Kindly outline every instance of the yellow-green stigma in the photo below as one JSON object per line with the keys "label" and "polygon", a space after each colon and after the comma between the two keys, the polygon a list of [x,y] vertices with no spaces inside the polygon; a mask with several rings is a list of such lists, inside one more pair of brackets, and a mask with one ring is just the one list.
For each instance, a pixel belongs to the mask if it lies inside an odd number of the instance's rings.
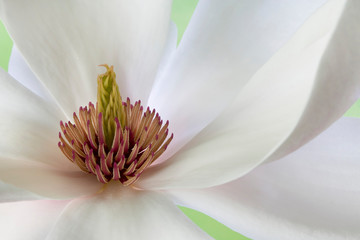
{"label": "yellow-green stigma", "polygon": [[144,110],[139,100],[132,105],[129,98],[123,103],[116,80],[116,75],[113,70],[113,66],[103,65],[107,69],[106,73],[98,75],[98,87],[97,104],[95,105],[90,102],[88,107],[80,107],[79,112],[79,116],[74,112],[74,124],[69,121],[66,123],[60,122],[61,131],[59,134],[60,141],[58,145],[61,150],[67,158],[78,166],[83,171],[95,175],[100,182],[106,183],[112,180],[120,181],[125,186],[132,184],[140,177],[141,173],[157,159],[166,149],[173,138],[173,134],[168,138],[168,121],[164,124],[159,115],[155,111],[148,108]]}
{"label": "yellow-green stigma", "polygon": [[120,122],[122,129],[124,128],[126,119],[124,118],[126,117],[123,105],[122,100],[116,80],[116,75],[113,70],[113,66],[109,67],[109,66],[105,64],[100,66],[105,66],[107,71],[103,74],[99,75],[97,80],[98,82],[97,101],[99,110],[103,115],[103,128],[105,137],[105,141],[107,146],[111,146],[114,136],[116,127],[115,118],[117,118]]}

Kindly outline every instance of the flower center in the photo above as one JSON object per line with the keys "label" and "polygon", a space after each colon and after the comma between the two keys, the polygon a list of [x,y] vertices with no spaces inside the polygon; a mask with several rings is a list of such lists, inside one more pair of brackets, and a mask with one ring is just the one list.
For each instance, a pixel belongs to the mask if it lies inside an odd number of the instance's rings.
{"label": "flower center", "polygon": [[144,170],[154,162],[166,149],[173,138],[173,134],[168,138],[168,120],[164,125],[158,113],[147,108],[145,112],[139,100],[132,105],[128,97],[126,102],[122,102],[121,96],[116,83],[116,76],[113,70],[113,66],[101,65],[107,68],[107,72],[98,76],[98,93],[96,105],[89,103],[88,107],[80,107],[78,116],[74,111],[73,117],[74,119],[74,124],[70,122],[66,123],[60,122],[61,132],[59,132],[60,141],[58,145],[62,152],[69,160],[77,165],[83,171],[95,175],[100,182],[106,183],[112,180],[120,181],[123,185],[127,186],[134,183],[140,176]]}

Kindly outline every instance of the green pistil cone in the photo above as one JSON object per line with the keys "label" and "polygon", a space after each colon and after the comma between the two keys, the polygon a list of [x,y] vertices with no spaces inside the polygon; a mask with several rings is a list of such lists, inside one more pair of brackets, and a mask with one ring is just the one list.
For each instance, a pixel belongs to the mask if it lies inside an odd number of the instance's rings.
{"label": "green pistil cone", "polygon": [[122,128],[124,128],[126,119],[125,118],[125,112],[124,108],[122,104],[122,100],[116,80],[116,75],[113,70],[113,66],[110,67],[106,64],[100,66],[105,66],[107,70],[105,73],[98,76],[98,88],[97,95],[98,109],[103,115],[103,125],[106,147],[111,148],[113,140],[115,134],[116,126],[115,117],[119,120]]}

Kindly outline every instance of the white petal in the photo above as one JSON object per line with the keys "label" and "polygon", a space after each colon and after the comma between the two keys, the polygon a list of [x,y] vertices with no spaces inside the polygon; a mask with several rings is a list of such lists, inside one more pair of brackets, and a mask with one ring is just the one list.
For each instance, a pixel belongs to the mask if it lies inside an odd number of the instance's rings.
{"label": "white petal", "polygon": [[72,201],[60,217],[52,232],[48,236],[47,240],[66,239],[86,239],[90,240],[105,239],[111,240],[120,239],[177,239],[181,240],[186,239],[210,239],[210,237],[203,232],[194,224],[170,201],[160,193],[141,191],[137,191],[117,183],[112,183],[105,191],[93,197],[80,199]]}
{"label": "white petal", "polygon": [[170,21],[171,1],[167,0],[145,1],[138,0],[134,1],[118,0],[105,1],[63,0],[50,1],[44,0],[38,0],[30,2],[22,0],[0,1],[0,16],[16,45],[27,61],[37,77],[42,81],[69,116],[80,106],[96,98],[96,78],[98,73],[103,70],[96,67],[100,64],[114,65],[118,78],[119,85],[124,97],[130,97],[135,101],[139,99],[146,101],[148,97],[167,38]]}
{"label": "white petal", "polygon": [[35,200],[42,199],[42,197],[28,191],[15,187],[11,185],[0,182],[0,203],[7,202],[23,201],[28,200]]}
{"label": "white petal", "polygon": [[263,1],[259,0],[207,0],[199,2],[189,25],[178,48],[164,73],[157,82],[150,96],[149,104],[155,107],[162,117],[170,121],[170,130],[176,135],[173,141],[162,158],[167,158],[178,150],[207,125],[223,110],[255,73],[290,38],[299,27],[325,0],[298,1],[295,3],[284,0]]}
{"label": "white petal", "polygon": [[57,107],[51,103],[47,102],[36,95],[17,82],[10,76],[4,70],[0,69],[0,85],[1,83],[0,94],[1,99],[0,104],[1,113],[0,124],[2,137],[0,139],[0,153],[3,158],[5,156],[11,158],[15,157],[29,159],[49,164],[54,164],[60,166],[58,159],[61,155],[61,151],[55,151],[59,140],[57,136],[60,129],[59,120],[66,118]]}
{"label": "white petal", "polygon": [[0,230],[2,239],[11,240],[36,240],[45,239],[48,233],[56,220],[57,217],[61,212],[67,203],[66,201],[56,201],[42,200],[40,201],[17,202],[13,203],[4,203],[0,204]]}
{"label": "white petal", "polygon": [[252,239],[297,240],[325,240],[360,239],[360,160],[360,119],[344,118],[336,122],[333,126],[299,150],[281,160],[263,165],[244,177],[233,182],[220,186],[202,190],[172,191],[180,203],[204,212],[217,219],[226,225]]}
{"label": "white petal", "polygon": [[60,129],[59,121],[66,117],[52,104],[47,102],[43,99],[31,92],[13,79],[4,70],[0,69],[0,110],[1,114],[0,123],[0,180],[39,194],[43,196],[67,198],[73,196],[79,196],[96,192],[101,187],[95,177],[82,173],[74,164],[70,163],[58,148],[58,133]]}
{"label": "white petal", "polygon": [[41,83],[30,69],[28,65],[19,51],[15,45],[12,49],[11,55],[9,60],[8,73],[14,78],[27,88],[39,96],[44,97],[42,98],[51,99],[49,98],[47,90],[43,87]]}
{"label": "white petal", "polygon": [[[170,26],[169,35],[167,38],[167,42],[165,48],[164,53],[160,62],[159,67],[157,74],[157,76],[155,80],[159,81],[160,80],[162,75],[165,74],[167,68],[170,62],[171,57],[172,58],[176,51],[177,45],[177,39],[178,35],[177,28],[176,24],[173,22],[171,22]],[[154,87],[156,83],[155,82],[153,87]]]}
{"label": "white petal", "polygon": [[360,60],[360,32],[355,30],[360,16],[357,12],[360,7],[359,2],[353,1],[331,1],[318,11],[303,27],[288,44],[269,61],[254,77],[239,95],[235,102],[215,121],[189,143],[186,149],[166,162],[146,171],[140,181],[141,187],[148,188],[162,188],[181,187],[192,188],[213,186],[233,180],[247,173],[255,167],[263,162],[293,151],[322,131],[345,112],[359,96],[360,70],[357,65]]}

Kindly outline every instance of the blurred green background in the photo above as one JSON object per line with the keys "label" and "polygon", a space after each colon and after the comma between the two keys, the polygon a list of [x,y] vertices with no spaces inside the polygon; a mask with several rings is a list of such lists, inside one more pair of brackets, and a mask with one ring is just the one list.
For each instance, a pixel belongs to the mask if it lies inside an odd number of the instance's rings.
{"label": "blurred green background", "polygon": [[[213,219],[206,215],[197,211],[183,207],[179,208],[193,221],[200,227],[210,235],[214,238],[218,240],[247,240],[250,238],[247,238],[238,233],[233,231],[222,224]],[[173,4],[172,19],[176,24],[178,29],[178,42],[180,41],[183,34],[195,8],[198,0],[174,0]],[[8,63],[13,43],[8,35],[6,29],[0,21],[0,67],[6,70],[8,69]],[[348,116],[360,117],[360,100],[345,114]]]}

